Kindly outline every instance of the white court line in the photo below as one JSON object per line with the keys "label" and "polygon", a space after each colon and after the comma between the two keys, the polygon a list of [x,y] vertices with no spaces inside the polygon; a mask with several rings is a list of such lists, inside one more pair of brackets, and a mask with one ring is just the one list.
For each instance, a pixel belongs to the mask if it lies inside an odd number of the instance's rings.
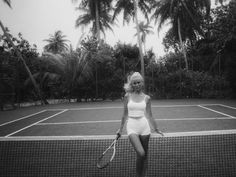
{"label": "white court line", "polygon": [[66,109],[62,111],[53,115],[39,121],[34,123],[19,130],[5,136],[6,137],[12,136],[13,135],[21,131],[33,126],[41,122],[56,116],[65,112],[66,111],[68,110]]}
{"label": "white court line", "polygon": [[40,123],[36,125],[60,125],[75,124],[86,124],[101,123],[110,123],[117,122],[121,122],[121,120],[106,120],[102,121],[87,121],[73,122],[62,122],[48,123]]}
{"label": "white court line", "polygon": [[220,106],[232,109],[236,109],[236,107],[232,107],[227,105],[219,104]]}
{"label": "white court line", "polygon": [[[62,125],[79,124],[85,124],[102,123],[112,123],[121,122],[121,120],[105,120],[101,121],[88,121],[72,122],[59,122],[49,123],[51,122],[47,123],[39,123],[36,125]],[[177,119],[179,118],[171,119],[166,118],[164,119],[156,119],[154,120],[161,121],[178,121],[195,120],[201,120],[199,121],[204,120],[202,121],[207,120],[218,120],[231,119],[233,118],[227,117],[215,117],[213,118],[183,118]]]}
{"label": "white court line", "polygon": [[42,110],[42,111],[34,113],[35,114],[32,114],[19,118],[15,120],[10,121],[2,124],[0,126],[3,126],[17,121],[28,118],[35,115],[39,114],[46,111],[47,110]]}
{"label": "white court line", "polygon": [[[70,108],[67,110],[73,110],[71,111],[76,110],[74,111],[79,110],[77,111],[82,110],[95,110],[110,109],[119,109],[124,107],[85,107],[83,108]],[[64,110],[62,109],[47,109],[50,110]]]}
{"label": "white court line", "polygon": [[[29,141],[48,140],[90,140],[109,139],[113,139],[117,136],[113,134],[114,135],[88,135],[62,136],[24,136],[4,137],[0,137],[0,141]],[[218,130],[202,131],[182,132],[168,133],[164,133],[164,137],[163,137],[156,133],[152,133],[151,136],[152,137],[158,137],[162,138],[171,137],[180,137],[197,136],[216,135],[236,134],[236,129],[231,129],[227,130]],[[128,136],[123,134],[121,138],[127,138]]]}
{"label": "white court line", "polygon": [[[178,107],[196,107],[199,105],[197,104],[198,105],[194,104],[192,105],[190,104],[188,105],[152,105],[152,107],[155,107],[159,108],[157,107],[163,108]],[[207,106],[216,106],[220,104],[202,104],[200,105]]]}
{"label": "white court line", "polygon": [[[164,137],[174,137],[189,136],[199,136],[214,135],[229,134],[236,134],[236,129],[231,129],[227,130],[216,130],[202,131],[198,131],[186,132],[182,132],[168,133],[164,133]],[[159,135],[155,133],[156,134],[151,135],[155,137],[160,137],[160,135]]]}
{"label": "white court line", "polygon": [[[124,107],[122,106],[114,106],[112,107],[92,107],[76,108],[70,108],[67,110],[75,110],[73,111],[80,110],[96,110],[111,109],[121,109]],[[159,108],[164,108],[179,107],[192,107],[196,106],[196,107],[200,105],[195,105],[195,104],[193,105],[152,105],[152,107]],[[216,106],[221,104],[201,104],[204,106]],[[61,110],[65,110],[63,109],[48,109],[48,111]]]}
{"label": "white court line", "polygon": [[206,109],[219,114],[230,117],[230,118],[235,119],[235,117],[228,114],[223,113],[209,108],[199,105],[198,106],[204,109]]}

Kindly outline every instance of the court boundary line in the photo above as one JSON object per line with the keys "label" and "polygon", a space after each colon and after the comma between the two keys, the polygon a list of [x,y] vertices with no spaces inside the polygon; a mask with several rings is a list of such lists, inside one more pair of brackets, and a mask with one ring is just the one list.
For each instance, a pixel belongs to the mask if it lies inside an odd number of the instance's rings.
{"label": "court boundary line", "polygon": [[220,106],[232,109],[236,109],[236,107],[234,107],[222,104],[219,104]]}
{"label": "court boundary line", "polygon": [[[221,112],[218,112],[212,109],[204,107],[205,106],[219,106],[226,107],[232,109],[236,109],[235,107],[227,106],[229,105],[219,104],[202,104],[198,105],[194,104],[195,105],[152,105],[152,107],[158,108],[158,107],[162,108],[177,107],[186,107],[195,106],[210,110],[211,111],[215,112],[219,114],[224,115],[227,117],[229,117],[235,119],[235,117]],[[40,111],[23,117],[7,122],[0,124],[0,127],[3,126],[10,124],[14,122],[16,122],[30,117],[41,113],[47,111],[62,111],[66,109],[64,109],[47,109]],[[119,106],[117,107],[94,107],[76,108],[67,109],[68,110],[93,110],[106,109],[115,109],[124,108]]]}
{"label": "court boundary line", "polygon": [[[76,135],[74,136],[22,136],[4,137],[0,137],[0,142],[3,141],[29,141],[48,140],[96,140],[109,139],[113,139],[117,136],[115,135]],[[199,136],[218,135],[236,134],[236,129],[229,129],[227,130],[216,130],[202,131],[182,132],[168,133],[164,133],[164,137],[161,136],[161,135],[154,133],[151,134],[151,137],[155,138],[155,137],[159,138],[178,137],[182,137]],[[129,136],[127,135],[122,135],[121,139],[122,138],[126,138]]]}
{"label": "court boundary line", "polygon": [[22,120],[33,116],[47,111],[48,110],[44,110],[37,112],[23,117],[7,122],[6,122],[2,124],[0,124],[0,127],[8,124]]}
{"label": "court boundary line", "polygon": [[211,111],[222,115],[227,116],[233,119],[236,119],[235,117],[228,114],[222,113],[224,112],[217,111],[213,109],[205,107],[201,105],[197,105],[200,107],[204,109],[210,110]]}
{"label": "court boundary line", "polygon": [[68,110],[66,109],[53,115],[40,120],[41,121],[38,121],[25,127],[18,130],[5,136],[5,137],[9,137],[21,131],[33,126],[41,122],[49,119],[63,113]]}
{"label": "court boundary line", "polygon": [[[35,125],[49,125],[56,124],[54,125],[63,124],[76,124],[95,123],[114,122],[120,122],[120,120],[115,120],[95,121],[88,121],[78,122],[74,122],[52,123],[41,123],[44,121],[51,118],[63,113],[66,111],[71,110],[90,110],[107,109],[120,108],[124,108],[119,106],[117,107],[88,107],[82,108],[62,109],[46,109],[29,115],[1,124],[0,123],[0,127],[8,124],[22,120],[41,113],[48,111],[60,110],[60,112],[48,117],[41,120],[23,128],[16,131],[5,136],[5,137],[9,137],[19,132]],[[198,105],[194,104],[192,105],[153,105],[152,107],[168,108],[173,107],[192,107],[196,106],[213,112],[226,116],[226,117],[203,118],[191,118],[171,119],[156,119],[154,120],[161,121],[169,121],[173,120],[176,121],[195,120],[200,120],[200,121],[204,120],[209,120],[232,119],[236,119],[236,117],[233,116],[210,108],[204,107],[207,106],[220,106],[232,109],[236,109],[235,107],[228,106],[223,104],[202,104]]]}
{"label": "court boundary line", "polygon": [[[92,107],[76,108],[69,108],[68,110],[76,111],[77,110],[93,110],[108,109],[121,109],[124,107],[122,106],[115,106],[107,107],[103,106],[105,107],[99,106],[101,107]],[[178,107],[192,107],[197,106],[195,107],[199,106],[199,104],[194,104],[192,105],[152,105],[152,107],[159,108],[163,108]],[[218,106],[221,104],[200,104],[200,105],[207,106]],[[55,109],[51,108],[46,110],[50,111],[59,110],[65,110],[63,109]]]}
{"label": "court boundary line", "polygon": [[[121,120],[102,120],[100,121],[86,121],[70,122],[48,122],[48,123],[46,122],[38,123],[37,126],[42,126],[46,125],[44,126],[51,125],[61,125],[78,124],[85,124],[102,123],[112,123],[121,122]],[[195,121],[199,120],[201,121],[201,120],[205,121],[203,120],[223,120],[227,119],[232,120],[232,118],[228,117],[216,117],[210,118],[211,117],[207,118],[187,118],[167,119],[169,118],[165,119],[154,119],[157,121],[188,121],[188,120],[192,121],[197,120]]]}

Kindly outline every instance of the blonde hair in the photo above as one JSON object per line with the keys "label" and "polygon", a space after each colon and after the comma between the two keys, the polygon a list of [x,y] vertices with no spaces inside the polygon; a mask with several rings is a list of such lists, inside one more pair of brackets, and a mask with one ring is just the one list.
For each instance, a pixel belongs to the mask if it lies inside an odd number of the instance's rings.
{"label": "blonde hair", "polygon": [[141,79],[139,80],[143,81],[143,79],[142,75],[138,72],[134,72],[130,74],[129,74],[127,78],[127,82],[124,84],[124,89],[126,93],[130,93],[134,91],[132,86],[131,82],[136,79]]}

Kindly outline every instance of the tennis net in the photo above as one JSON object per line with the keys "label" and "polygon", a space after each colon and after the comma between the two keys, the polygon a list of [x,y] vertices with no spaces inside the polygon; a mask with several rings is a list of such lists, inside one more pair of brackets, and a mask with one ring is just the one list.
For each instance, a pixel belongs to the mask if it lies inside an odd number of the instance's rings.
{"label": "tennis net", "polygon": [[[74,137],[47,137],[34,138],[27,137],[23,138],[1,138],[0,143],[0,176],[3,177],[107,177],[135,177],[135,162],[136,156],[134,151],[129,142],[128,137],[123,137],[118,141],[115,158],[107,168],[101,170],[96,167],[96,160],[110,143],[113,141],[113,137],[88,138]],[[182,134],[173,136],[171,135],[164,137],[152,136],[149,143],[148,166],[147,176],[152,177],[156,176],[161,177],[226,177],[236,176],[236,133],[227,133],[225,134],[186,135]]]}

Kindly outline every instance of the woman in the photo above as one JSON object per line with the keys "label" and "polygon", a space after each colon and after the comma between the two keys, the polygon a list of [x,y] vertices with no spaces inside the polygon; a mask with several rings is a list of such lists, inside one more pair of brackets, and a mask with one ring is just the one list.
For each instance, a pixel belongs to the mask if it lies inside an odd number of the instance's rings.
{"label": "woman", "polygon": [[124,87],[126,94],[124,98],[124,111],[122,119],[120,128],[116,134],[121,135],[125,123],[127,120],[126,128],[129,139],[137,154],[136,165],[136,172],[138,177],[144,177],[146,172],[147,166],[147,161],[148,145],[151,131],[150,128],[149,123],[151,124],[155,131],[163,136],[162,132],[158,130],[156,123],[152,116],[151,105],[151,101],[149,96],[143,93],[144,82],[142,77],[140,73],[135,72],[130,76],[128,77],[128,81]]}

